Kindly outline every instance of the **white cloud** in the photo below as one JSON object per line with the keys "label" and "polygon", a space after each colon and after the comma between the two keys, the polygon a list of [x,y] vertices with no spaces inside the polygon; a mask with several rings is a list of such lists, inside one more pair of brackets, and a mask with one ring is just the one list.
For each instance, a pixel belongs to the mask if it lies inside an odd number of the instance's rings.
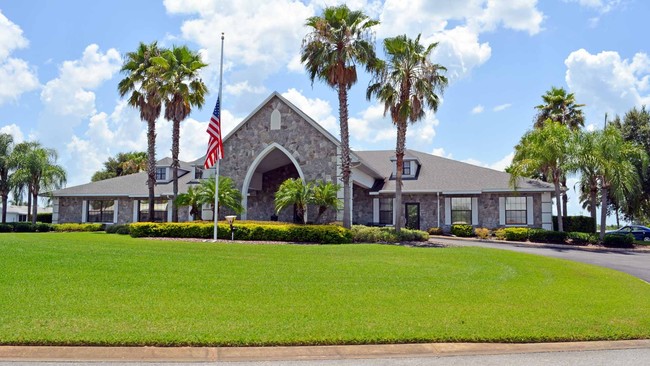
{"label": "white cloud", "polygon": [[631,60],[622,58],[616,51],[604,51],[594,55],[584,49],[580,49],[571,53],[564,61],[567,69],[565,78],[568,86],[575,95],[578,102],[586,104],[585,110],[594,118],[601,119],[604,113],[615,114],[621,114],[633,107],[650,104],[649,84],[650,74],[650,59],[646,53],[637,53]]}
{"label": "white cloud", "polygon": [[445,66],[448,70],[447,75],[452,81],[461,78],[470,74],[471,70],[485,63],[491,56],[491,48],[488,42],[480,43],[476,32],[467,27],[458,26],[450,30],[440,31],[424,41],[425,43],[435,42],[439,43],[432,53],[432,60],[435,62]]}
{"label": "white cloud", "polygon": [[298,73],[304,73],[304,67],[301,61],[301,57],[300,54],[295,54],[290,60],[287,65],[287,70],[291,72]]}
{"label": "white cloud", "polygon": [[501,159],[493,163],[485,163],[476,159],[471,158],[463,160],[463,162],[496,170],[503,171],[510,165],[514,156],[514,151],[505,156]]}
{"label": "white cloud", "polygon": [[471,114],[479,114],[483,112],[484,111],[484,107],[480,104],[471,109]]}
{"label": "white cloud", "polygon": [[495,112],[499,112],[502,111],[511,107],[513,105],[510,103],[506,103],[504,104],[498,105],[493,108],[494,113]]}
{"label": "white cloud", "polygon": [[610,12],[618,7],[622,5],[622,0],[563,0],[566,2],[577,3],[581,6],[597,12],[599,14],[589,19],[590,24],[591,28],[597,26],[602,16]]}
{"label": "white cloud", "polygon": [[81,59],[70,61],[66,61],[60,66],[58,77],[46,83],[41,94],[41,100],[49,111],[63,116],[88,117],[95,113],[95,93],[91,91],[99,86],[103,82],[112,78],[121,66],[121,57],[115,49],[110,49],[105,53],[99,52],[99,46],[91,43],[84,51]]}
{"label": "white cloud", "polygon": [[246,93],[259,94],[267,93],[267,89],[262,85],[258,86],[251,86],[247,80],[241,82],[233,84],[229,84],[225,85],[225,92],[237,96],[239,96],[246,92]]}
{"label": "white cloud", "polygon": [[38,88],[39,84],[35,70],[25,61],[21,59],[9,57],[13,51],[17,49],[26,48],[29,44],[28,40],[22,36],[23,31],[20,27],[12,22],[0,12],[0,105],[10,101],[16,101],[21,94]]}
{"label": "white cloud", "polygon": [[4,133],[12,135],[14,139],[14,143],[19,143],[24,141],[24,135],[19,126],[15,124],[9,124],[11,125],[6,125],[0,128],[0,133]]}
{"label": "white cloud", "polygon": [[313,99],[305,97],[301,92],[293,88],[291,88],[281,95],[288,99],[288,100],[313,119],[335,136],[339,137],[340,131],[337,118],[332,114],[333,110],[329,102],[325,100],[317,98],[313,98]]}
{"label": "white cloud", "polygon": [[432,154],[438,156],[450,159],[454,158],[452,153],[446,153],[444,149],[445,148],[435,148],[432,150]]}
{"label": "white cloud", "polygon": [[532,35],[539,33],[541,30],[541,25],[544,19],[543,13],[537,9],[537,0],[520,0],[516,1],[488,0],[487,7],[482,15],[478,18],[485,30],[494,30],[500,24],[506,28],[518,31],[525,31]]}

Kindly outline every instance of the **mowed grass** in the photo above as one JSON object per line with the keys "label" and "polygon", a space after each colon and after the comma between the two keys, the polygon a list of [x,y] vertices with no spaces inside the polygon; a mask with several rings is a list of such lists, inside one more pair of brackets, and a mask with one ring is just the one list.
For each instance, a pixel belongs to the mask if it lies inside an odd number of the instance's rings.
{"label": "mowed grass", "polygon": [[413,248],[383,245],[266,245],[195,243],[147,240],[100,233],[0,234],[0,344],[97,345],[280,345],[384,343],[452,341],[518,342],[650,338],[650,285],[626,274],[583,264],[504,251],[475,248]]}

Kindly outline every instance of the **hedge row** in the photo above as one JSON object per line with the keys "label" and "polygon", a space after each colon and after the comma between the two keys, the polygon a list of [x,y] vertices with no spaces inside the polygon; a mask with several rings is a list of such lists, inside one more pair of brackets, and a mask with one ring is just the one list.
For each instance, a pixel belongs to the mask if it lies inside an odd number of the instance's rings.
{"label": "hedge row", "polygon": [[0,224],[0,232],[46,232],[51,230],[51,224],[38,222],[35,225],[30,222],[9,222],[11,223]]}
{"label": "hedge row", "polygon": [[[352,243],[352,235],[351,231],[336,225],[300,225],[284,223],[276,223],[240,222],[235,224],[234,240],[303,242],[337,244]],[[172,223],[142,223],[129,224],[130,233],[131,237],[167,237],[190,238],[213,238],[214,227],[212,223],[202,222]],[[217,238],[222,239],[231,239],[231,234],[229,224],[220,221],[217,226]]]}
{"label": "hedge row", "polygon": [[397,233],[394,228],[386,227],[372,227],[361,225],[352,225],[352,231],[353,241],[359,243],[394,243],[404,241],[427,241],[429,238],[429,234],[424,231],[402,228],[399,235]]}
{"label": "hedge row", "polygon": [[[571,232],[594,233],[596,230],[596,222],[591,217],[587,216],[568,216],[563,218],[563,226],[564,232]],[[553,226],[554,230],[558,231],[558,223],[557,216],[553,216]]]}

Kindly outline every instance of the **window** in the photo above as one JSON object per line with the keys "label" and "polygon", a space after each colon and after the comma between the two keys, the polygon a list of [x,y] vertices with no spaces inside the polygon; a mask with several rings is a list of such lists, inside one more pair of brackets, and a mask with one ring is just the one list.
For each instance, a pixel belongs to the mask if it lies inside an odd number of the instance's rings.
{"label": "window", "polygon": [[27,220],[27,215],[25,214],[19,214],[18,217],[18,221],[21,222],[26,222]]}
{"label": "window", "polygon": [[523,225],[527,224],[527,206],[526,197],[506,197],[506,206],[505,210],[506,218],[506,225]]}
{"label": "window", "polygon": [[454,224],[459,223],[468,224],[472,224],[471,197],[451,197],[451,223]]}
{"label": "window", "polygon": [[386,225],[393,225],[393,198],[379,198],[379,223]]}
{"label": "window", "polygon": [[148,200],[140,200],[139,203],[138,217],[138,221],[143,222],[151,221],[160,222],[167,222],[167,200],[155,200],[154,205],[154,211],[153,220],[149,220],[149,211]]}
{"label": "window", "polygon": [[156,168],[156,180],[160,181],[162,180],[166,180],[166,168],[162,167],[164,168]]}
{"label": "window", "polygon": [[411,174],[411,161],[405,161],[403,164],[403,175],[408,176],[412,175]]}
{"label": "window", "polygon": [[92,223],[112,223],[114,219],[114,211],[115,209],[114,200],[89,200],[87,206],[87,222]]}
{"label": "window", "polygon": [[199,168],[200,167],[195,167],[195,170],[194,179],[202,179],[203,177],[203,169]]}

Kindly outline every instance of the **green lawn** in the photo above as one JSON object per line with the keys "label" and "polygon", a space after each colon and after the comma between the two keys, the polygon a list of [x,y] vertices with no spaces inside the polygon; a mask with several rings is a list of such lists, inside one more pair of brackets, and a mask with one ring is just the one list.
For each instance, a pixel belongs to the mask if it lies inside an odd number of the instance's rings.
{"label": "green lawn", "polygon": [[615,271],[577,263],[505,251],[474,248],[413,248],[383,245],[343,245],[319,246],[192,243],[148,240],[98,233],[44,233],[40,234],[0,234],[0,344],[117,345],[233,345],[338,344],[443,341],[495,341],[514,342],[650,338],[650,284]]}

